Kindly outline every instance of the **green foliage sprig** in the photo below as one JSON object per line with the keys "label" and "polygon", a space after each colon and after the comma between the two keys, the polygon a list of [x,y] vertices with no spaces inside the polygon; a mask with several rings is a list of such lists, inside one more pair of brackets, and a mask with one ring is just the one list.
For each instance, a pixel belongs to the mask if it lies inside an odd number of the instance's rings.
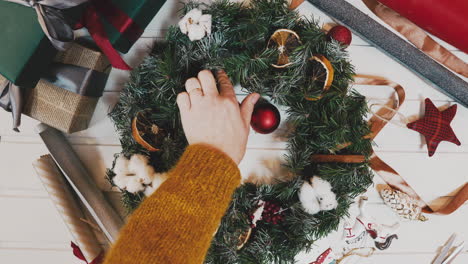
{"label": "green foliage sprig", "polygon": [[[289,136],[285,166],[294,177],[292,181],[269,185],[246,184],[239,187],[233,196],[233,200],[213,240],[205,263],[292,263],[299,252],[308,248],[317,240],[337,228],[341,218],[347,215],[349,207],[354,197],[365,191],[372,182],[372,174],[367,163],[359,164],[311,164],[310,159],[311,154],[362,154],[368,156],[371,152],[371,141],[362,137],[370,132],[364,117],[368,111],[364,97],[349,88],[355,74],[346,51],[336,42],[327,40],[317,21],[300,17],[296,12],[289,10],[285,0],[256,0],[248,7],[222,0],[208,5],[190,2],[181,11],[182,15],[195,7],[201,7],[204,13],[212,14],[212,34],[199,41],[192,42],[176,27],[170,27],[164,42],[158,43],[140,67],[132,72],[131,79],[122,93],[120,101],[110,115],[120,136],[124,154],[144,153],[150,156],[156,171],[167,171],[175,164],[187,145],[176,104],[176,95],[184,90],[185,80],[196,75],[202,69],[225,69],[233,82],[240,84],[245,92],[258,92],[263,96],[271,98],[272,102],[287,107],[287,120],[295,129]],[[339,204],[337,209],[309,216],[301,207],[297,193],[302,183],[313,175],[319,175],[331,183]],[[137,112],[146,109],[153,109],[153,121],[169,133],[160,151],[155,153],[148,153],[135,142],[131,134],[131,121]],[[255,209],[259,199],[277,202],[286,209],[284,221],[276,225],[260,221],[254,231],[251,238],[242,250],[236,250],[239,235],[249,227],[249,216]],[[279,28],[293,29],[301,38],[302,44],[290,55],[292,65],[284,69],[276,69],[271,66],[277,59],[277,51],[266,48],[270,35]],[[310,67],[309,58],[316,54],[322,54],[330,60],[335,71],[335,77],[330,90],[319,101],[309,101],[304,98],[304,89],[320,94],[322,88],[310,81]],[[138,206],[143,196],[123,192],[123,203],[131,210]],[[351,141],[350,147],[337,151],[336,145]],[[108,175],[110,182],[113,174],[110,169]]]}

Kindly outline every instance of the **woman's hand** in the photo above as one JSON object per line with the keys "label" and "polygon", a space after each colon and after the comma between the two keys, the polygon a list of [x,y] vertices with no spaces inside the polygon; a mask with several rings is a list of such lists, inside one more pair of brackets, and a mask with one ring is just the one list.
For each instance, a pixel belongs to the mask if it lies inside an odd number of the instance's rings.
{"label": "woman's hand", "polygon": [[226,73],[222,70],[218,71],[217,76],[219,90],[213,75],[210,70],[203,70],[198,74],[198,78],[191,78],[187,80],[185,85],[187,92],[180,93],[177,98],[177,103],[179,107],[184,131],[189,144],[194,144],[201,143],[208,144],[224,152],[239,164],[245,154],[246,146],[250,128],[251,115],[255,104],[261,95],[255,93],[248,95],[243,101],[241,105],[237,101],[233,86]]}

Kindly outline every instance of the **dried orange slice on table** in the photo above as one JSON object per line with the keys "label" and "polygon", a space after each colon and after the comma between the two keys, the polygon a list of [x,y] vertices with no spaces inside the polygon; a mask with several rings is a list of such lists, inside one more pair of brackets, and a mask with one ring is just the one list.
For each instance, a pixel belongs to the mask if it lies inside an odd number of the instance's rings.
{"label": "dried orange slice on table", "polygon": [[154,152],[159,151],[164,140],[167,135],[165,131],[153,122],[151,118],[152,110],[145,110],[138,112],[132,121],[132,135],[136,142],[149,151]]}
{"label": "dried orange slice on table", "polygon": [[330,62],[325,56],[321,55],[315,55],[309,59],[311,67],[311,81],[314,87],[319,87],[323,90],[319,96],[311,96],[308,91],[305,91],[305,99],[312,101],[318,100],[322,98],[324,93],[328,91],[332,84],[334,76],[334,70]]}
{"label": "dried orange slice on table", "polygon": [[284,68],[292,64],[289,59],[290,54],[299,46],[302,45],[298,34],[292,30],[286,29],[277,29],[272,35],[268,43],[268,48],[275,48],[278,52],[278,59],[276,64],[272,64],[273,67],[278,68]]}

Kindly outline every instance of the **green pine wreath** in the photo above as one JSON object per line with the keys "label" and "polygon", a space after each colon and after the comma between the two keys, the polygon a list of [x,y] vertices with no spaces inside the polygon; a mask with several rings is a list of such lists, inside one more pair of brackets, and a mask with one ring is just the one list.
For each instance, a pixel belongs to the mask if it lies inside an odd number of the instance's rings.
{"label": "green pine wreath", "polygon": [[[337,229],[340,219],[348,214],[349,207],[355,197],[364,192],[372,182],[372,174],[367,163],[356,164],[334,163],[315,164],[310,162],[311,154],[360,154],[368,157],[371,153],[371,141],[362,137],[370,132],[365,117],[368,112],[365,98],[350,87],[353,80],[354,70],[348,59],[348,54],[338,42],[328,40],[317,21],[301,17],[294,11],[289,10],[285,0],[255,0],[248,7],[222,0],[208,5],[197,3],[187,3],[181,11],[182,15],[197,7],[203,9],[203,13],[212,15],[212,33],[201,40],[192,42],[175,26],[170,27],[163,42],[158,43],[139,68],[132,72],[131,79],[121,94],[121,99],[110,115],[119,133],[124,155],[129,156],[136,153],[143,153],[149,156],[157,172],[164,172],[174,166],[187,145],[176,103],[176,95],[183,91],[185,80],[196,75],[202,69],[225,69],[235,84],[240,84],[246,93],[257,92],[273,103],[287,107],[287,122],[295,128],[288,138],[285,167],[296,177],[291,181],[268,185],[245,184],[239,187],[233,196],[233,200],[213,240],[205,263],[292,263],[299,252],[308,248],[318,239]],[[297,193],[303,182],[315,174],[331,183],[339,204],[336,209],[311,215],[302,210]],[[146,109],[152,109],[151,120],[168,133],[159,151],[150,153],[140,146],[132,136],[131,122],[137,113]],[[248,242],[241,250],[236,250],[240,235],[251,225],[249,217],[256,208],[259,200],[270,201],[284,208],[284,220],[276,224],[259,221]],[[291,29],[300,36],[301,43],[289,56],[291,65],[282,69],[272,67],[278,57],[277,49],[266,48],[270,37],[278,29]],[[335,76],[331,87],[320,100],[310,101],[305,99],[304,93],[320,95],[323,89],[310,77],[315,67],[308,59],[317,54],[324,55],[332,64]],[[123,191],[123,204],[132,212],[144,198],[143,194],[133,194]],[[336,146],[351,141],[350,147],[338,151]],[[113,171],[108,170],[108,178],[112,183]]]}

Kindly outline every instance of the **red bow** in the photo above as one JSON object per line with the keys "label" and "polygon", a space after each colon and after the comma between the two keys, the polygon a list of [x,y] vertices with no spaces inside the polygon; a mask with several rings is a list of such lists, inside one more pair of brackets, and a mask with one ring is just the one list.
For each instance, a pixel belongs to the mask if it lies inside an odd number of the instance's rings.
{"label": "red bow", "polygon": [[90,262],[88,262],[84,256],[84,255],[79,247],[75,243],[71,242],[71,246],[73,249],[73,253],[78,259],[82,260],[87,264],[101,264],[103,261],[103,253],[99,254],[95,259]]}
{"label": "red bow", "polygon": [[138,26],[133,19],[113,4],[111,0],[91,0],[89,5],[85,11],[81,20],[75,27],[75,29],[86,27],[94,40],[101,50],[108,58],[114,68],[125,70],[131,70],[131,67],[123,60],[118,52],[113,47],[106,33],[103,25],[101,19],[105,19],[107,21],[128,39],[133,42],[139,38],[143,32],[143,29]]}

